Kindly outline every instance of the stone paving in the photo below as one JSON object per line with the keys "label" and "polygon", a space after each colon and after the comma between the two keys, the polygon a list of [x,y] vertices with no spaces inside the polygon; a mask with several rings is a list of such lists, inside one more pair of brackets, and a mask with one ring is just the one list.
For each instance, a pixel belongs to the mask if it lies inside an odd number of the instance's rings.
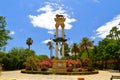
{"label": "stone paving", "polygon": [[[35,74],[24,74],[19,72],[21,71],[3,71],[1,77],[0,75],[0,80],[78,80],[78,78],[84,78],[86,80],[110,80],[111,76],[114,75],[120,76],[120,72],[111,70],[107,71],[99,71],[99,74],[85,75],[49,75]],[[116,80],[120,80],[120,79],[116,79]]]}

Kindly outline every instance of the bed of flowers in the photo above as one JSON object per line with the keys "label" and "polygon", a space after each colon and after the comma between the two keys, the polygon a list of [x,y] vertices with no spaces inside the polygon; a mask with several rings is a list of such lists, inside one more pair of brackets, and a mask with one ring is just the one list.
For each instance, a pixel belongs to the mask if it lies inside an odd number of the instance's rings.
{"label": "bed of flowers", "polygon": [[[92,67],[87,67],[89,64],[87,64],[88,62],[88,60],[85,60],[83,64],[79,59],[74,60],[70,59],[66,60],[66,72],[60,73],[56,73],[52,71],[52,69],[53,63],[51,59],[40,60],[40,61],[37,60],[33,58],[29,58],[32,60],[29,60],[29,61],[24,64],[26,64],[26,68],[20,71],[23,73],[36,74],[71,74],[69,75],[73,74],[72,75],[76,74],[74,75],[79,74],[95,74],[99,72]],[[83,67],[82,68],[82,64],[86,65],[86,67]]]}

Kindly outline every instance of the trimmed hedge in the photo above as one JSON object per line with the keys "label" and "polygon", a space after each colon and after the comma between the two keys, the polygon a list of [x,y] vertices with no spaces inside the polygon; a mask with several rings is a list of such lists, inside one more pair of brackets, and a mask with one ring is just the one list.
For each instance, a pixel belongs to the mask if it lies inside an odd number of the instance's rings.
{"label": "trimmed hedge", "polygon": [[21,73],[34,74],[53,74],[66,75],[84,75],[95,74],[99,73],[98,70],[90,71],[76,72],[57,72],[43,71],[37,71],[27,70],[23,69],[22,71],[21,69]]}

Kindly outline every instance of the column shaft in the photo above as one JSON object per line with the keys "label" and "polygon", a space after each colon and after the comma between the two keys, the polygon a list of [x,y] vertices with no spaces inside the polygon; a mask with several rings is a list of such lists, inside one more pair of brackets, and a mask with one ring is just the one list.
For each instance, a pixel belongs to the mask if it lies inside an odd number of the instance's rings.
{"label": "column shaft", "polygon": [[58,37],[58,27],[56,27],[56,40]]}
{"label": "column shaft", "polygon": [[[56,56],[54,57],[58,58],[58,42],[56,42]],[[58,28],[56,24],[56,40],[58,37]]]}
{"label": "column shaft", "polygon": [[58,42],[56,42],[56,53],[55,58],[58,58]]}
{"label": "column shaft", "polygon": [[[62,58],[64,58],[64,42],[62,42]],[[62,37],[64,40],[64,28],[62,26]]]}

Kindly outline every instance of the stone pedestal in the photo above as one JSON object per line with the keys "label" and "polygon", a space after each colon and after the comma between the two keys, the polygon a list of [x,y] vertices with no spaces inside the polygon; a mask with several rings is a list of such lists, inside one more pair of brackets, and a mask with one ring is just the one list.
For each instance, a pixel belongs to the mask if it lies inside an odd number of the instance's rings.
{"label": "stone pedestal", "polygon": [[54,72],[62,72],[60,73],[65,72],[66,72],[66,60],[53,60],[53,68],[52,68]]}

